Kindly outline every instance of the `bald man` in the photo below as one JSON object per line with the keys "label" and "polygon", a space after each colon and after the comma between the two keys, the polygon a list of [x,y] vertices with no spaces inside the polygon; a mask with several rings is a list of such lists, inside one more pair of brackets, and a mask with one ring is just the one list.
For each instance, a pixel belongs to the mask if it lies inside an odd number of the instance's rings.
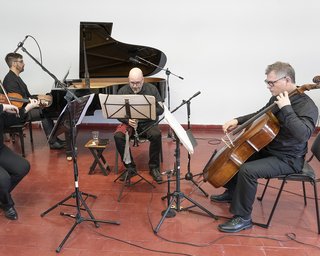
{"label": "bald man", "polygon": [[[142,119],[138,120],[134,119],[118,119],[122,123],[117,128],[115,132],[114,137],[117,149],[121,157],[123,163],[126,169],[130,169],[129,174],[130,174],[129,179],[136,174],[136,166],[132,157],[130,148],[128,154],[125,154],[126,136],[126,131],[130,137],[134,134],[135,130],[139,134],[155,123],[158,120]],[[144,83],[144,79],[143,72],[138,68],[134,68],[130,70],[128,78],[129,83],[121,88],[118,92],[118,94],[129,95],[127,94],[149,95],[154,96],[156,101],[156,111],[157,119],[163,112],[162,104],[163,100],[160,95],[157,89],[154,85],[148,83]],[[160,161],[161,139],[161,132],[157,124],[141,135],[150,141],[149,152],[149,168],[150,174],[157,183],[162,183],[162,178],[160,172]],[[121,177],[123,181],[125,177]]]}

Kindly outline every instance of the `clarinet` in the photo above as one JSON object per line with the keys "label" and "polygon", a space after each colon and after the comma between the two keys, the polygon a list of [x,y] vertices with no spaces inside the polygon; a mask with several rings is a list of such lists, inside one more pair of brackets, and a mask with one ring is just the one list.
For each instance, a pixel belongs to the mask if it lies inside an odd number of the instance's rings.
{"label": "clarinet", "polygon": [[139,143],[139,136],[136,128],[134,128],[134,142],[133,147],[138,147],[139,146],[138,141]]}
{"label": "clarinet", "polygon": [[[137,131],[137,124],[134,128],[134,142],[133,147],[138,147],[139,146],[138,141],[139,143],[139,135]],[[138,122],[137,119],[136,122]]]}

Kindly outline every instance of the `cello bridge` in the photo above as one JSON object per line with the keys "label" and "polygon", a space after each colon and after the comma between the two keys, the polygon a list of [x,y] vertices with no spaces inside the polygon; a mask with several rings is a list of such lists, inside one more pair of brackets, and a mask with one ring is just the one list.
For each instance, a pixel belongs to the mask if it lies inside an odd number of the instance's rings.
{"label": "cello bridge", "polygon": [[231,137],[230,137],[228,133],[224,134],[226,135],[226,138],[223,138],[221,139],[228,148],[230,148],[234,147],[233,141]]}

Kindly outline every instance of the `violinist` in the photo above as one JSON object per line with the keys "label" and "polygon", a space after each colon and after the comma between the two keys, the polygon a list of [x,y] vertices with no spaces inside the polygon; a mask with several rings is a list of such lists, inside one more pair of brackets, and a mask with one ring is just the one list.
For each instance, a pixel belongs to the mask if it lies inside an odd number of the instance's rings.
{"label": "violinist", "polygon": [[272,111],[278,120],[280,125],[280,130],[276,137],[266,146],[261,150],[250,157],[240,168],[236,175],[228,182],[224,186],[226,189],[224,193],[219,195],[211,195],[211,201],[223,203],[231,203],[229,211],[233,214],[232,219],[218,226],[219,231],[232,233],[251,228],[252,224],[251,215],[257,189],[257,179],[262,178],[271,178],[275,176],[301,172],[304,164],[304,159],[307,152],[307,144],[310,137],[315,129],[318,116],[318,108],[310,97],[305,94],[297,94],[289,98],[288,94],[296,89],[295,80],[295,72],[290,64],[282,62],[276,62],[266,67],[266,78],[265,83],[272,96],[264,108],[255,113],[239,117],[226,122],[223,126],[224,132],[231,131],[267,107],[276,102],[276,104]]}
{"label": "violinist", "polygon": [[[5,60],[10,70],[5,77],[3,83],[5,89],[7,93],[17,93],[21,95],[24,99],[33,98],[38,98],[31,95],[26,84],[23,81],[20,76],[20,75],[24,70],[25,65],[23,60],[23,56],[18,53],[10,53],[6,55]],[[53,120],[49,118],[45,108],[39,108],[39,104],[37,108],[33,109],[29,114],[30,120],[41,120],[43,129],[47,138],[48,138],[53,128],[54,124]],[[49,145],[51,149],[60,149],[64,148],[64,142],[58,138],[54,139],[56,140],[52,140]]]}
{"label": "violinist", "polygon": [[17,115],[22,116],[22,117],[32,109],[38,105],[37,100],[33,99],[26,106],[24,109],[19,110],[16,106],[8,104],[0,104],[0,208],[4,211],[5,217],[11,220],[18,220],[18,215],[16,210],[14,207],[14,202],[11,195],[12,191],[27,174],[30,168],[29,162],[24,158],[14,152],[6,146],[3,142],[3,132],[4,128],[12,125],[17,123]]}

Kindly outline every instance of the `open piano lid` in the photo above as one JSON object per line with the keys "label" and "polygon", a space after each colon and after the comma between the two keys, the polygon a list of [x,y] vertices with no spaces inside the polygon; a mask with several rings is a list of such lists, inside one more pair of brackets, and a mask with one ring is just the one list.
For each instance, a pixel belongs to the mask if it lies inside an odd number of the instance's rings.
{"label": "open piano lid", "polygon": [[115,77],[127,77],[130,70],[136,66],[142,70],[145,76],[150,76],[159,72],[161,69],[148,64],[138,64],[130,62],[129,57],[134,58],[138,56],[161,67],[164,67],[166,63],[166,57],[164,53],[156,49],[144,46],[126,44],[115,40],[111,36],[112,27],[113,23],[95,22],[80,22],[80,49],[79,78],[85,78],[84,48],[84,44],[86,52],[89,77],[92,78]]}

